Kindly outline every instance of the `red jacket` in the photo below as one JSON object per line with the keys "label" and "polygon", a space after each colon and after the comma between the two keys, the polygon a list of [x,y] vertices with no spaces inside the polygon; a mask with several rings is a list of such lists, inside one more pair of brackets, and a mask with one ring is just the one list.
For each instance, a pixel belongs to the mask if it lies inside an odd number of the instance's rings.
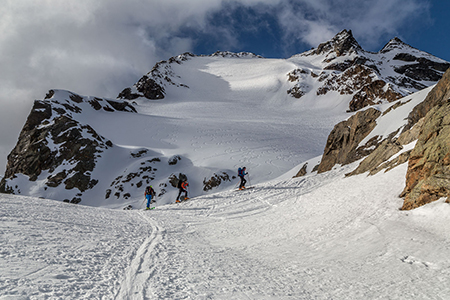
{"label": "red jacket", "polygon": [[187,186],[189,185],[188,182],[182,182],[181,187],[182,189],[186,190]]}

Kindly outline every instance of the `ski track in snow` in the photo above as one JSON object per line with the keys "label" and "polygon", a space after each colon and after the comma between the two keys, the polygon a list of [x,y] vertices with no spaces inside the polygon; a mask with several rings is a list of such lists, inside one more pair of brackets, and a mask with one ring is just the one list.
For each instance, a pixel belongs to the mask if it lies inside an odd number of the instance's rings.
{"label": "ski track in snow", "polygon": [[159,243],[160,244],[162,239],[161,230],[155,222],[147,218],[142,218],[151,225],[151,232],[149,237],[147,237],[137,251],[135,256],[132,260],[129,267],[125,270],[125,277],[122,281],[119,291],[114,299],[153,299],[152,289],[149,285],[150,278],[154,276],[156,272],[155,266],[156,262],[155,250]]}

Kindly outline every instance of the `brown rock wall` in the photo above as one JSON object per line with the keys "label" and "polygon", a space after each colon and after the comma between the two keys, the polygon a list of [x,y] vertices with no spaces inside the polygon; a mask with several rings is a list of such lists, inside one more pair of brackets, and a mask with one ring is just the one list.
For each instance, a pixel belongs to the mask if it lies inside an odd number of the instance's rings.
{"label": "brown rock wall", "polygon": [[325,172],[331,170],[334,165],[339,164],[343,165],[351,163],[368,154],[366,149],[363,154],[359,151],[358,146],[361,141],[371,132],[376,125],[376,120],[381,114],[381,112],[373,108],[366,109],[368,110],[358,112],[347,120],[336,125],[328,137],[323,156],[320,164],[318,168],[318,173]]}
{"label": "brown rock wall", "polygon": [[405,197],[402,209],[409,210],[450,195],[450,98],[446,101],[436,106],[426,115],[418,140],[415,147],[411,153],[406,178],[406,186],[400,197]]}

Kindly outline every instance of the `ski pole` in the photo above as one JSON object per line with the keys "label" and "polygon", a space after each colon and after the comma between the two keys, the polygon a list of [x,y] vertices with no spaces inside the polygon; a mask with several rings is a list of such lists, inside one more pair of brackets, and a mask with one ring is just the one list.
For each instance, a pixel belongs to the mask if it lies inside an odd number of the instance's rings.
{"label": "ski pole", "polygon": [[250,178],[250,176],[247,172],[248,177],[249,185],[252,186]]}
{"label": "ski pole", "polygon": [[[240,183],[241,182],[237,182],[234,187],[235,188],[237,188]],[[238,176],[238,178],[239,178],[239,177]]]}
{"label": "ski pole", "polygon": [[[154,208],[156,208],[156,196],[153,196],[155,197],[151,199],[154,201]],[[151,205],[150,204],[150,206],[151,206]]]}

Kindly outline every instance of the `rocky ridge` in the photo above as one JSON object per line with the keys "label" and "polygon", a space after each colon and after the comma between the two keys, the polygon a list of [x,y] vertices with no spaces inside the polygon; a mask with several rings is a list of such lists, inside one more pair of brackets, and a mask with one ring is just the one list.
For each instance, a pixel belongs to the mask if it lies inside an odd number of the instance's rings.
{"label": "rocky ridge", "polygon": [[[7,167],[4,177],[0,178],[0,193],[28,194],[30,189],[41,188],[40,195],[52,199],[57,198],[66,202],[79,203],[94,192],[95,197],[101,197],[105,202],[118,201],[124,202],[128,199],[141,195],[144,186],[153,184],[158,187],[158,197],[164,195],[170,186],[176,187],[177,173],[180,164],[192,164],[189,160],[180,155],[165,157],[147,148],[135,148],[129,149],[115,144],[108,138],[98,133],[94,127],[89,124],[89,116],[111,118],[118,113],[133,114],[137,112],[131,102],[122,100],[113,100],[95,97],[86,97],[64,90],[50,90],[44,100],[36,100],[19,137],[17,144],[8,156]],[[211,179],[204,178],[204,190],[208,191],[226,181],[230,181],[228,174],[224,170],[220,175],[212,174]],[[100,164],[104,169],[106,164],[111,170],[107,177],[97,171]]]}
{"label": "rocky ridge", "polygon": [[[392,102],[410,94],[437,83],[445,71],[450,67],[449,63],[408,45],[397,38],[392,39],[377,53],[366,51],[359,45],[349,30],[343,30],[331,40],[321,44],[316,48],[302,54],[294,56],[293,58],[310,58],[314,57],[322,59],[322,69],[319,73],[309,72],[305,70],[299,73],[308,74],[320,83],[315,93],[319,96],[332,92],[351,96],[348,112],[354,112],[368,106],[388,102]],[[305,76],[291,76],[294,74],[288,74],[288,80],[296,84],[287,92],[294,97],[300,98],[311,90],[305,83]]]}
{"label": "rocky ridge", "polygon": [[[321,60],[319,69],[309,69],[301,68],[293,70],[286,75],[286,80],[291,86],[286,92],[294,98],[299,99],[309,93],[313,93],[318,97],[332,92],[352,97],[347,111],[355,112],[365,107],[386,102],[392,102],[410,94],[437,83],[450,64],[425,52],[416,49],[396,38],[392,39],[377,53],[366,51],[361,47],[353,36],[351,30],[343,30],[330,40],[307,52],[291,57],[290,60],[303,59],[314,61]],[[125,88],[118,96],[119,99],[133,100],[139,97],[144,97],[151,100],[159,100],[164,99],[168,86],[176,87],[189,88],[180,76],[175,73],[172,66],[176,64],[180,65],[195,57],[250,58],[264,58],[252,53],[245,52],[237,53],[218,51],[214,54],[197,56],[191,53],[185,53],[158,63],[132,87]],[[312,86],[309,82],[316,82]]]}
{"label": "rocky ridge", "polygon": [[102,110],[108,112],[120,111],[134,113],[135,109],[126,102],[95,98],[86,99],[74,93],[51,90],[47,95],[45,100],[36,100],[19,137],[18,143],[9,155],[5,175],[0,184],[0,192],[20,193],[20,186],[8,184],[9,180],[16,178],[18,174],[28,176],[30,181],[37,181],[40,177],[45,176],[44,189],[53,188],[62,185],[68,190],[75,189],[79,190],[67,201],[78,203],[81,199],[82,193],[92,188],[98,183],[98,179],[92,177],[91,173],[94,169],[99,158],[103,152],[113,147],[113,143],[96,132],[92,127],[77,120],[77,116],[87,109]]}
{"label": "rocky ridge", "polygon": [[[362,159],[357,168],[346,175],[350,176],[365,173],[372,176],[383,170],[386,172],[404,163],[408,163],[408,170],[406,176],[406,186],[400,197],[404,198],[403,210],[413,209],[444,197],[450,202],[450,76],[450,70],[447,70],[443,77],[435,87],[426,95],[425,99],[412,109],[404,126],[392,132],[385,139],[378,135],[373,136],[365,144],[361,144],[380,122],[380,118],[406,104],[410,100],[400,101],[382,113],[372,108],[357,113],[347,120],[337,124],[330,134],[320,163],[317,169],[319,173],[328,171],[338,164],[345,165]],[[300,172],[296,176],[305,176],[306,172]],[[415,144],[410,150],[407,146]]]}
{"label": "rocky ridge", "polygon": [[235,53],[227,51],[219,51],[207,56],[203,55],[199,56],[188,52],[157,63],[152,69],[152,70],[138,80],[138,82],[131,87],[126,88],[118,95],[117,99],[132,100],[141,97],[151,100],[160,100],[165,98],[165,91],[168,86],[190,88],[186,84],[182,83],[182,78],[173,71],[172,65],[176,64],[180,65],[184,62],[195,57],[210,57],[233,58],[262,58],[261,56],[248,52]]}

